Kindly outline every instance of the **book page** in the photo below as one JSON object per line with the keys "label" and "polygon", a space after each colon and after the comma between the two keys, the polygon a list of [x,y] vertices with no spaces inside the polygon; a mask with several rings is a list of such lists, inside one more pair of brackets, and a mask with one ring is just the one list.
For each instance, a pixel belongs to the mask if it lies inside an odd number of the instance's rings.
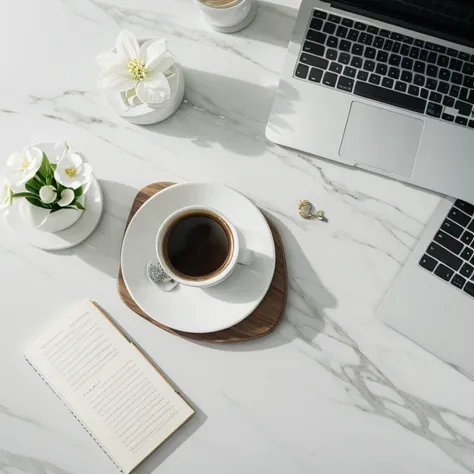
{"label": "book page", "polygon": [[194,411],[145,357],[92,302],[85,302],[70,314],[62,318],[39,338],[26,352],[27,359],[84,425],[122,471],[129,472],[192,416]]}

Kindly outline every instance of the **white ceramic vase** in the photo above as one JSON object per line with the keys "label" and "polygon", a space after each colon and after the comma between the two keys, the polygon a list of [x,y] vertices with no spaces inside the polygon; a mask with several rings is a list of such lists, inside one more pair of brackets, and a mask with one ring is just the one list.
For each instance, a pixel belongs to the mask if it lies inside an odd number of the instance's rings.
{"label": "white ceramic vase", "polygon": [[[105,91],[104,94],[108,103],[118,115],[132,123],[143,125],[149,125],[161,122],[165,120],[175,113],[183,101],[185,86],[184,74],[182,66],[176,61],[171,68],[172,75],[168,78],[171,91],[170,98],[166,101],[160,104],[147,104],[140,101],[136,95],[132,101],[127,100],[125,92]],[[152,38],[142,38],[137,41],[140,45]]]}

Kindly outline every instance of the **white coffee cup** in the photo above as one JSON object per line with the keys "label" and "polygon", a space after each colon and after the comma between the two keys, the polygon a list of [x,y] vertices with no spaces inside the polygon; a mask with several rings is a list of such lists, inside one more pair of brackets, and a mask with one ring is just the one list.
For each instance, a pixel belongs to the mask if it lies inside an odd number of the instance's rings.
{"label": "white coffee cup", "polygon": [[[236,268],[237,264],[250,265],[254,260],[254,252],[241,247],[242,243],[240,241],[238,232],[234,225],[220,212],[213,208],[202,206],[188,206],[173,213],[163,222],[158,231],[156,239],[156,250],[158,261],[167,274],[174,280],[180,284],[194,287],[203,288],[214,286],[222,282],[228,278]],[[223,265],[215,271],[207,275],[196,277],[191,277],[181,273],[173,267],[167,254],[167,241],[170,232],[174,225],[182,220],[188,215],[196,215],[200,213],[214,219],[224,230],[228,239],[229,245],[229,253]]]}
{"label": "white coffee cup", "polygon": [[205,20],[209,22],[211,26],[214,26],[218,28],[226,28],[235,26],[243,22],[250,13],[252,5],[252,0],[242,0],[239,2],[228,7],[223,6],[217,7],[213,7],[205,4],[198,0],[194,0],[195,3],[200,10]]}

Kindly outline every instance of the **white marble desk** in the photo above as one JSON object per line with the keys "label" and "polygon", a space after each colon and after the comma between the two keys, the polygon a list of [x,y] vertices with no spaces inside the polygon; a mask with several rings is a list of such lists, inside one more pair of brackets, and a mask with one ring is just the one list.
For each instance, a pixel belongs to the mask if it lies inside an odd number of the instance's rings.
{"label": "white marble desk", "polygon": [[[299,3],[261,2],[256,20],[248,29],[231,37],[215,33],[202,24],[191,0],[19,0],[4,2],[0,19],[1,62],[0,85],[0,156],[4,157],[26,143],[65,139],[88,155],[105,192],[106,210],[98,230],[81,246],[66,252],[44,252],[23,245],[1,224],[0,238],[0,474],[115,474],[116,468],[24,360],[23,348],[52,315],[85,298],[95,299],[135,337],[198,409],[198,415],[138,469],[138,473],[183,474],[452,474],[474,472],[474,383],[376,320],[376,308],[440,200],[439,196],[367,173],[343,167],[274,146],[264,136],[265,124]],[[289,301],[285,319],[276,332],[258,342],[231,346],[198,344],[173,337],[137,317],[122,304],[115,288],[122,233],[132,199],[139,188],[158,180],[223,182],[245,193],[272,216],[281,232],[287,251],[290,276]],[[172,49],[186,68],[187,100],[173,118],[160,125],[145,128],[128,124],[112,114],[97,89],[95,55],[111,46],[120,28],[129,28],[138,36],[167,36]],[[330,222],[302,221],[295,210],[298,199],[309,199],[325,210]]]}

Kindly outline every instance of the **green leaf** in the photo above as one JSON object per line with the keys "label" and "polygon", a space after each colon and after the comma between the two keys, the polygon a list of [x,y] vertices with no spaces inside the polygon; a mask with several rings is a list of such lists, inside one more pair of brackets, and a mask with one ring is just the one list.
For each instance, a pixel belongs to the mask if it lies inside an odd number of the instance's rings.
{"label": "green leaf", "polygon": [[45,209],[50,209],[50,206],[43,203],[42,203],[40,199],[35,196],[34,198],[32,197],[26,197],[26,200],[31,204],[34,206],[39,207]]}
{"label": "green leaf", "polygon": [[28,181],[25,185],[25,188],[30,192],[36,195],[40,194],[39,193],[39,190],[36,188],[30,185]]}
{"label": "green leaf", "polygon": [[55,163],[50,163],[50,165],[54,172],[56,170],[57,166],[57,164]]}
{"label": "green leaf", "polygon": [[44,179],[43,177],[39,175],[39,170],[32,180],[36,180],[38,183],[40,188],[45,185]]}
{"label": "green leaf", "polygon": [[84,211],[87,209],[83,206],[77,201],[76,201],[72,204],[74,205],[79,209]]}
{"label": "green leaf", "polygon": [[37,173],[38,175],[42,177],[43,181],[48,184],[51,184],[54,174],[54,172],[45,153],[43,151],[43,157],[41,165]]}
{"label": "green leaf", "polygon": [[36,189],[34,190],[39,191],[41,187],[41,185],[34,177],[27,181],[25,188],[26,186],[27,190],[29,188]]}
{"label": "green leaf", "polygon": [[84,188],[85,187],[81,186],[80,187],[74,190],[75,197],[77,198],[83,195],[84,191]]}

